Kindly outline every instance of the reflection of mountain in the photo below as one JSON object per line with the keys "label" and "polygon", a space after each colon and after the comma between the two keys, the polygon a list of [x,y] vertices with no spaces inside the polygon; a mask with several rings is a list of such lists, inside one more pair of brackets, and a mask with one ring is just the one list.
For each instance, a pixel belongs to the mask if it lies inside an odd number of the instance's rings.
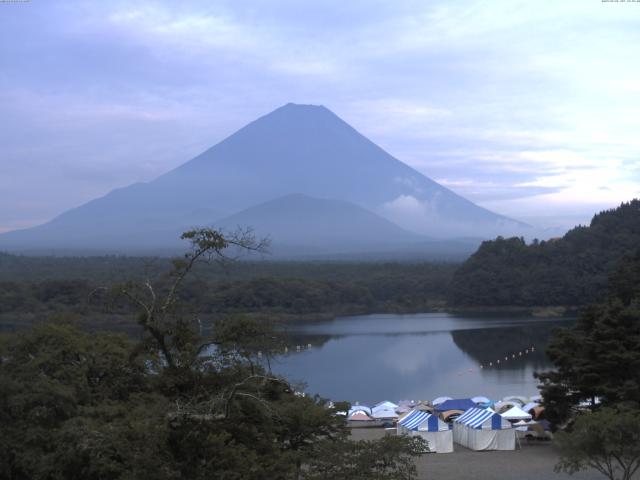
{"label": "reflection of mountain", "polygon": [[[522,369],[525,364],[537,368],[546,368],[548,360],[544,352],[554,329],[559,324],[555,322],[552,324],[538,323],[530,325],[480,329],[456,330],[451,332],[454,343],[463,351],[477,361],[480,365],[488,366],[489,362],[493,362],[493,368],[513,370]],[[536,349],[526,355],[525,350],[532,346]],[[509,357],[507,361],[503,361],[505,357]],[[495,363],[499,358],[500,364]],[[522,356],[518,355],[522,351]],[[516,358],[511,357],[515,354]]]}

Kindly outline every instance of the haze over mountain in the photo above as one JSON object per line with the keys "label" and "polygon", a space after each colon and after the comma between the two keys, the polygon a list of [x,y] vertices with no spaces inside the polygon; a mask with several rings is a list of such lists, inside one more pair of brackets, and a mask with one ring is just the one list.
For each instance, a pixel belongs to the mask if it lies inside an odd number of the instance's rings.
{"label": "haze over mountain", "polygon": [[258,237],[268,236],[271,241],[271,252],[276,253],[297,253],[304,254],[352,252],[385,250],[402,247],[425,240],[422,236],[404,230],[393,223],[369,211],[352,203],[340,200],[320,199],[301,194],[291,194],[249,208],[217,222],[215,226],[227,231],[250,224]]}
{"label": "haze over mountain", "polygon": [[[335,243],[343,240],[357,243],[357,225],[366,225],[361,230],[362,245],[396,246],[410,243],[421,235],[439,238],[468,236],[489,237],[522,232],[526,225],[486,210],[445,188],[391,156],[324,107],[288,104],[253,122],[192,160],[148,183],[139,183],[120,189],[64,213],[46,224],[30,229],[0,235],[0,248],[20,251],[56,249],[115,250],[169,248],[179,247],[178,235],[181,231],[196,226],[246,221],[245,226],[259,225],[262,233],[269,234],[281,243],[291,245],[309,241],[308,246],[336,249]],[[286,197],[294,193],[304,194],[308,197]],[[286,226],[286,234],[276,231]],[[323,235],[333,230],[335,235]]]}

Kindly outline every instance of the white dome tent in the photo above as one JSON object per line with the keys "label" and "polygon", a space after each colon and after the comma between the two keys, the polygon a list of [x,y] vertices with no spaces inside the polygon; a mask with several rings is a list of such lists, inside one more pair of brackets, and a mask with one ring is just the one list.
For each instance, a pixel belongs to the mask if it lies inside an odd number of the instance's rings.
{"label": "white dome tent", "polygon": [[532,420],[532,415],[528,413],[519,407],[515,406],[500,415],[509,421],[526,420]]}
{"label": "white dome tent", "polygon": [[398,414],[396,411],[398,405],[388,401],[384,401],[375,405],[371,410],[371,414],[374,419],[383,420],[394,420],[398,418]]}
{"label": "white dome tent", "polygon": [[432,401],[432,404],[434,407],[443,403],[446,401],[451,400],[454,398],[446,396],[442,396],[437,398]]}

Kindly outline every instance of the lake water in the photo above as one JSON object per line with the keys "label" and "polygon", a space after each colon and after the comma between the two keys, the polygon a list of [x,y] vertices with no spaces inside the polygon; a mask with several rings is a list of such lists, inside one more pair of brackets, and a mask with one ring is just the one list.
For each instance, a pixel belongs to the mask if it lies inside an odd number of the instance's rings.
{"label": "lake water", "polygon": [[[549,369],[551,365],[543,352],[554,327],[570,325],[572,321],[547,318],[521,317],[480,317],[462,316],[440,313],[408,315],[374,315],[342,317],[329,321],[288,325],[287,330],[291,337],[289,352],[272,361],[272,369],[294,382],[304,380],[307,392],[335,400],[369,403],[385,400],[431,400],[439,396],[459,398],[481,395],[497,400],[509,395],[531,396],[538,393],[534,372]],[[297,345],[302,346],[301,351],[297,352]]]}

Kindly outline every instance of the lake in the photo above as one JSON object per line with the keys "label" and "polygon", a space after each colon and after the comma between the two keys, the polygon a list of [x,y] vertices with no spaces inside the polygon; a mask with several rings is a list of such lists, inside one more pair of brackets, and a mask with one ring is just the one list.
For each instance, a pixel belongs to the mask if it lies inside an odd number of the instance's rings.
{"label": "lake", "polygon": [[384,400],[431,400],[439,396],[459,398],[481,395],[497,400],[509,395],[531,396],[539,393],[532,373],[552,367],[543,352],[554,327],[570,325],[573,321],[564,319],[505,316],[465,316],[442,313],[405,315],[380,314],[337,318],[331,321],[291,324],[286,327],[292,341],[288,352],[272,361],[272,369],[294,382],[302,380],[306,383],[306,392],[335,400],[347,400],[352,402],[373,403]]}

